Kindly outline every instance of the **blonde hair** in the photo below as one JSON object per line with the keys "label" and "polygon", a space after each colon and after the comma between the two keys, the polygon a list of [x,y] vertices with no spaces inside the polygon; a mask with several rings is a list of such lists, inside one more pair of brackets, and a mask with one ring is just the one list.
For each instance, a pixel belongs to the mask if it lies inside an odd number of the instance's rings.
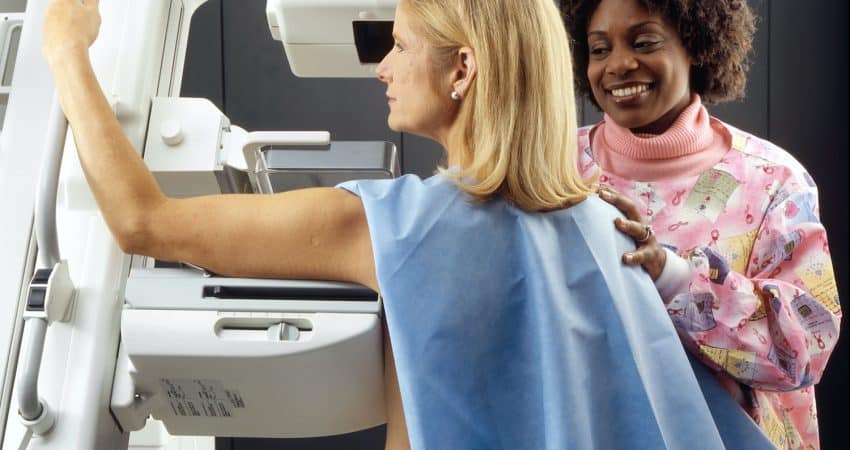
{"label": "blonde hair", "polygon": [[443,174],[454,178],[462,190],[483,201],[498,195],[525,211],[546,211],[567,207],[582,201],[595,190],[595,179],[583,180],[577,165],[577,127],[573,75],[569,43],[563,22],[553,0],[401,0],[400,5],[412,19],[412,25],[433,49],[437,65],[445,67],[463,46],[472,48],[476,57],[477,75],[461,104],[457,119],[461,130],[459,170],[440,169]]}

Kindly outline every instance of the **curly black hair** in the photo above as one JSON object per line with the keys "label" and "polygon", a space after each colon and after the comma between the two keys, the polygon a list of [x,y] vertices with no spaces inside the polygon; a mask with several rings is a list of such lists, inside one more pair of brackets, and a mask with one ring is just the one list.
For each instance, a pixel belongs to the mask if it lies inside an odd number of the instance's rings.
{"label": "curly black hair", "polygon": [[[742,98],[745,93],[749,60],[755,29],[755,17],[744,0],[638,0],[648,11],[660,14],[677,30],[682,41],[693,61],[690,77],[691,91],[700,95],[704,103],[713,104]],[[589,54],[587,35],[587,24],[601,0],[558,0],[572,43],[576,87],[579,92],[585,95],[598,107],[591,91],[587,73]]]}

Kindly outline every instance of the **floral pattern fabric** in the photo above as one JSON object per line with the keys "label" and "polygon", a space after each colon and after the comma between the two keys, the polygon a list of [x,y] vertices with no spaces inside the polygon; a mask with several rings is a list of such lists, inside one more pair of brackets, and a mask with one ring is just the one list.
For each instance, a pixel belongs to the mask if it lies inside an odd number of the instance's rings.
{"label": "floral pattern fabric", "polygon": [[607,185],[634,200],[655,231],[659,242],[687,260],[694,270],[689,290],[670,299],[666,308],[686,348],[717,372],[718,376],[777,447],[784,449],[817,449],[819,445],[815,399],[812,386],[819,380],[838,337],[841,309],[825,230],[819,219],[817,187],[804,168],[789,154],[773,144],[724,124],[732,136],[732,147],[716,165],[695,176],[646,182],[624,178],[600,169],[593,160],[589,127],[580,128],[579,138],[581,170],[586,177],[600,170],[600,184]]}

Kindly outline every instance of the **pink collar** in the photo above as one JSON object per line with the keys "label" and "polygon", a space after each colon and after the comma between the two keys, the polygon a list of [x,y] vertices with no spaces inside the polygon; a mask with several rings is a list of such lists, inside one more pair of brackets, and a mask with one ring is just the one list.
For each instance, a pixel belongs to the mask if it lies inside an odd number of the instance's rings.
{"label": "pink collar", "polygon": [[606,114],[603,122],[597,129],[597,133],[604,141],[604,145],[612,151],[635,160],[652,160],[673,158],[688,155],[703,150],[711,144],[714,137],[714,133],[710,123],[710,117],[706,109],[702,104],[698,95],[692,95],[692,101],[679,116],[670,128],[662,134],[658,135],[642,134],[634,134],[629,129],[619,126]]}

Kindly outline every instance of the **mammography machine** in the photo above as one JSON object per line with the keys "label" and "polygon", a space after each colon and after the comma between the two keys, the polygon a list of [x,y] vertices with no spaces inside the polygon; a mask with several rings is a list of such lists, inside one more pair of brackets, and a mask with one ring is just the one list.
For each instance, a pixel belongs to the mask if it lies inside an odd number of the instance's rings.
{"label": "mammography machine", "polygon": [[[29,0],[25,13],[0,149],[0,202],[5,209],[0,242],[0,373],[2,380],[3,448],[81,450],[127,448],[130,431],[140,430],[152,416],[174,435],[285,437],[308,437],[341,434],[379,425],[384,421],[380,297],[369,289],[348,283],[223,278],[180,262],[152,260],[123,254],[116,246],[91,197],[53,92],[53,81],[40,53],[41,25],[48,0]],[[90,53],[96,74],[128,138],[141,153],[165,192],[176,197],[228,192],[269,194],[299,187],[330,186],[354,178],[390,178],[400,175],[395,146],[389,142],[335,142],[327,132],[248,132],[236,126],[206,99],[178,98],[191,16],[205,0],[102,1],[102,29]],[[386,51],[396,0],[268,0],[267,13],[270,33],[281,42],[294,73],[301,76],[372,76],[372,66]]]}

